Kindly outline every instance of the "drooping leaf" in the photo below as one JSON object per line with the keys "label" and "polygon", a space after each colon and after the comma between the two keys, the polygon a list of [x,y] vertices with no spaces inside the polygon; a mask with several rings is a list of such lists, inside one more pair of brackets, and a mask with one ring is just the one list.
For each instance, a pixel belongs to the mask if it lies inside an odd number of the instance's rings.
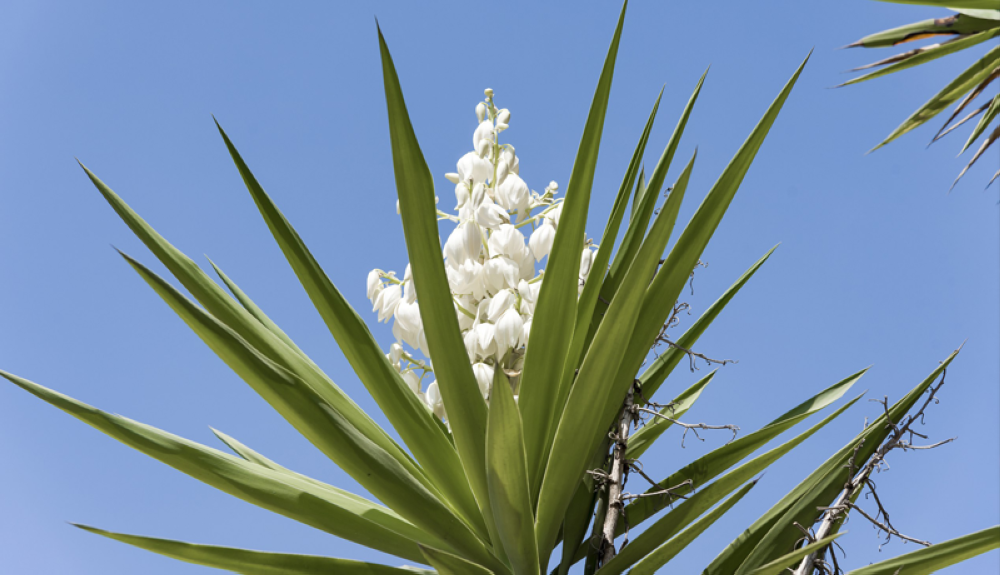
{"label": "drooping leaf", "polygon": [[927,575],[983,553],[1000,548],[1000,524],[983,530],[910,552],[895,558],[850,571],[847,575],[892,575],[896,573],[908,575]]}
{"label": "drooping leaf", "polygon": [[996,46],[985,54],[981,59],[974,63],[944,88],[919,108],[902,123],[882,142],[874,147],[871,151],[877,150],[890,142],[920,126],[935,116],[989,77],[1000,64],[1000,46]]}
{"label": "drooping leaf", "polygon": [[534,517],[529,488],[520,414],[509,381],[498,366],[494,371],[494,379],[490,396],[490,407],[486,441],[487,475],[491,504],[494,511],[499,537],[512,568],[514,575],[539,575],[539,563],[534,530]]}
{"label": "drooping leaf", "polygon": [[389,362],[364,322],[339,291],[313,256],[301,238],[259,183],[221,126],[215,123],[244,182],[268,227],[296,275],[357,375],[438,489],[480,536],[487,537],[487,532],[468,481],[463,473],[458,454],[433,414],[424,405]]}
{"label": "drooping leaf", "polygon": [[218,569],[223,569],[246,575],[327,575],[331,573],[346,575],[433,575],[432,571],[407,567],[394,567],[359,561],[321,556],[266,552],[236,548],[196,544],[172,540],[111,532],[84,525],[74,525],[80,529],[181,561]]}
{"label": "drooping leaf", "polygon": [[[214,319],[233,332],[255,351],[282,368],[293,372],[327,403],[337,408],[350,423],[366,437],[392,456],[413,475],[429,486],[429,482],[407,453],[324,374],[318,367],[295,348],[290,346],[230,297],[191,260],[159,234],[91,171],[81,164],[88,176],[110,205],[135,234],[196,299]],[[287,420],[290,415],[278,409]],[[261,392],[262,388],[255,387],[255,391]]]}
{"label": "drooping leaf", "polygon": [[721,504],[696,522],[688,527],[648,554],[635,564],[629,571],[629,575],[652,575],[661,568],[683,550],[738,502],[756,485],[757,481],[751,481]]}
{"label": "drooping leaf", "polygon": [[953,10],[963,9],[966,10],[996,10],[996,5],[995,0],[878,0],[883,2],[892,3],[920,5],[927,6],[947,8]]}
{"label": "drooping leaf", "polygon": [[893,46],[932,37],[946,35],[966,35],[973,34],[998,27],[1000,23],[995,20],[977,18],[962,14],[955,14],[949,17],[924,20],[866,36],[845,47],[858,47],[873,48]]}
{"label": "drooping leaf", "polygon": [[960,153],[964,153],[978,138],[997,115],[1000,111],[1000,92],[990,102],[984,114],[965,143]]}
{"label": "drooping leaf", "polygon": [[884,68],[852,79],[839,85],[843,86],[855,84],[897,72],[932,61],[938,58],[952,54],[997,37],[1000,33],[1000,25],[990,30],[967,36],[960,37],[938,44],[923,47],[856,69],[859,70],[882,65],[886,65]]}
{"label": "drooping leaf", "polygon": [[129,446],[205,483],[248,502],[345,539],[410,560],[424,562],[416,543],[447,547],[436,538],[409,523],[393,511],[337,488],[321,489],[290,474],[281,473],[123,417],[107,413],[27,380],[2,371],[2,376],[32,394]]}
{"label": "drooping leaf", "polygon": [[[706,310],[676,342],[679,347],[690,350],[708,327],[725,307],[771,255],[777,249],[777,245],[772,248],[752,266]],[[639,378],[642,397],[647,400],[651,400],[656,392],[676,366],[686,354],[680,349],[672,347],[657,356]]]}
{"label": "drooping leaf", "polygon": [[477,565],[457,556],[431,548],[421,547],[427,561],[435,568],[437,575],[494,575],[494,572],[481,566]]}
{"label": "drooping leaf", "polygon": [[294,372],[290,372],[264,358],[233,332],[191,302],[161,278],[134,260],[123,254],[130,264],[143,278],[223,361],[288,419],[306,438],[376,497],[415,525],[440,538],[477,561],[489,562],[492,557],[482,542],[436,494],[429,490],[402,465],[382,448],[360,433],[341,412],[337,405],[327,401]]}
{"label": "drooping leaf", "polygon": [[[627,6],[627,0],[623,4],[621,12],[595,93],[570,177],[559,223],[547,264],[545,276],[539,293],[532,325],[532,345],[527,346],[520,388],[519,403],[524,423],[524,438],[533,499],[537,500],[547,457],[550,421],[558,416],[561,405],[556,404],[564,363],[571,346],[576,315],[580,262],[591,192],[621,33]],[[540,547],[539,552],[545,557],[548,551]]]}

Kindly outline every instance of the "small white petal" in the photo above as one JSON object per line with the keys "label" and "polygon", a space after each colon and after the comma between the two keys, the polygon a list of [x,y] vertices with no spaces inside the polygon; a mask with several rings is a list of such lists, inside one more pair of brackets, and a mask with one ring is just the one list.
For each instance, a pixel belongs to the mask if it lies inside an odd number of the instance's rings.
{"label": "small white petal", "polygon": [[494,367],[483,363],[477,363],[472,366],[480,390],[484,398],[488,398],[494,376]]}
{"label": "small white petal", "polygon": [[383,290],[376,299],[375,306],[378,311],[378,321],[387,321],[393,314],[401,298],[401,287],[397,284],[393,284]]}
{"label": "small white petal", "polygon": [[458,184],[460,182],[460,178],[458,173],[446,173],[444,177],[454,184]]}
{"label": "small white petal", "polygon": [[384,288],[381,281],[379,270],[372,270],[367,277],[367,297],[373,304],[378,295]]}
{"label": "small white petal", "polygon": [[411,391],[415,393],[419,393],[420,389],[420,381],[418,375],[413,371],[409,371],[403,374],[402,373],[402,378]]}
{"label": "small white petal", "polygon": [[506,311],[500,318],[497,323],[495,329],[495,338],[499,353],[504,354],[507,350],[514,349],[520,346],[523,336],[523,320],[518,312],[511,308]]}
{"label": "small white petal", "polygon": [[489,321],[496,322],[502,314],[512,307],[516,299],[514,294],[508,289],[501,289],[490,301],[487,313],[487,317]]}
{"label": "small white petal", "polygon": [[555,228],[547,218],[543,218],[543,224],[532,233],[529,239],[529,247],[536,260],[540,260],[549,254],[551,251],[556,232]]}

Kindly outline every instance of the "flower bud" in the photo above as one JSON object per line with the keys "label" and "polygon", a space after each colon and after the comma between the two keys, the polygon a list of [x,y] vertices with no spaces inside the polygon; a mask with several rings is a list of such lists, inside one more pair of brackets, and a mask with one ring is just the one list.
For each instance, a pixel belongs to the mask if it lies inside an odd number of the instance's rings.
{"label": "flower bud", "polygon": [[505,124],[509,124],[510,118],[510,113],[508,109],[504,108],[499,111],[497,116],[497,120],[498,124],[500,123]]}
{"label": "flower bud", "polygon": [[479,122],[481,122],[485,119],[487,110],[485,105],[482,101],[476,105],[476,115]]}
{"label": "flower bud", "polygon": [[484,91],[486,98],[492,98],[494,94],[494,91],[490,88],[486,88]]}
{"label": "flower bud", "polygon": [[477,151],[481,141],[485,140],[492,143],[492,140],[494,126],[489,120],[485,120],[478,125],[473,136],[473,144]]}
{"label": "flower bud", "polygon": [[485,158],[489,155],[491,141],[484,139],[480,140],[476,146],[476,153],[479,158]]}
{"label": "flower bud", "polygon": [[470,192],[468,184],[463,182],[457,184],[455,188],[456,202],[456,209],[463,207],[468,200],[470,196]]}
{"label": "flower bud", "polygon": [[444,177],[453,183],[458,184],[460,180],[459,174],[457,173],[446,173]]}
{"label": "flower bud", "polygon": [[509,126],[508,124],[500,122],[497,122],[496,126],[496,130],[498,133],[506,130]]}
{"label": "flower bud", "polygon": [[553,180],[554,181],[551,181],[546,189],[552,192],[553,194],[558,191],[559,187],[557,182]]}
{"label": "flower bud", "polygon": [[403,351],[402,346],[398,343],[393,343],[390,347],[390,351],[387,355],[387,359],[389,360],[392,365],[399,369],[399,364]]}

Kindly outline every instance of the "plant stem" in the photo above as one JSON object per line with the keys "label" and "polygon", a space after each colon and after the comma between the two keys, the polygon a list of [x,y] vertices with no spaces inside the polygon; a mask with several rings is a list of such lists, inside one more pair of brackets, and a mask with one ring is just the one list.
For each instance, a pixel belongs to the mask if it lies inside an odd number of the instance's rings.
{"label": "plant stem", "polygon": [[600,566],[606,565],[616,554],[614,543],[615,534],[618,522],[623,513],[623,501],[621,497],[623,490],[627,467],[627,462],[625,458],[628,437],[634,416],[633,409],[633,389],[630,389],[627,395],[619,416],[614,446],[612,463],[609,479],[607,512],[604,521],[602,542],[600,548]]}

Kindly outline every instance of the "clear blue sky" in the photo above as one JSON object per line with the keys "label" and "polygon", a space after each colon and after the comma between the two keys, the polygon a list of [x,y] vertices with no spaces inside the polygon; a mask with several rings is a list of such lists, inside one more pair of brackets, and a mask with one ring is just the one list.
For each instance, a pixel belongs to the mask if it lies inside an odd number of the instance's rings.
{"label": "clear blue sky", "polygon": [[[535,190],[553,179],[566,183],[619,3],[283,3],[5,2],[0,13],[0,367],[106,409],[217,447],[210,424],[294,469],[356,491],[357,486],[300,437],[209,351],[110,248],[111,243],[147,263],[156,263],[94,190],[73,159],[78,156],[183,251],[210,255],[370,414],[377,410],[328,334],[264,227],[211,121],[214,113],[340,288],[368,320],[364,275],[374,266],[402,271],[407,259],[398,221],[374,18],[378,17],[394,55],[418,137],[447,204],[452,188],[442,176],[470,146],[474,106],[488,85],[515,117],[507,137],[521,156],[521,174]],[[946,189],[964,163],[955,159],[964,132],[924,150],[938,122],[868,156],[865,152],[984,50],[974,50],[876,82],[830,91],[847,69],[891,54],[884,51],[834,50],[866,34],[945,12],[873,2],[670,3],[633,1],[627,18],[596,180],[589,232],[598,236],[629,157],[659,87],[667,84],[647,163],[653,164],[702,70],[713,66],[677,157],[700,151],[682,217],[686,219],[802,58],[816,50],[707,252],[688,301],[700,312],[771,245],[783,245],[699,343],[700,352],[740,360],[722,369],[688,417],[752,430],[820,389],[868,365],[874,366],[857,387],[896,400],[967,339],[925,428],[935,440],[957,435],[957,443],[938,450],[895,456],[878,482],[896,525],[906,533],[937,542],[1000,522],[999,400],[1000,270],[998,188],[982,191],[998,160],[986,157],[949,196]],[[198,542],[379,560],[383,557],[223,494],[113,441],[11,385],[0,385],[0,571],[12,574],[211,573],[79,531],[65,522]],[[878,404],[863,402],[777,464],[743,502],[672,563],[671,572],[694,573],[748,524],[879,412]],[[709,434],[705,443],[666,438],[646,461],[646,470],[661,477],[726,440]],[[916,549],[895,541],[879,552],[877,535],[857,517],[844,540],[850,567]],[[998,572],[1000,556],[994,552],[951,572]],[[678,369],[663,394],[682,389],[708,371]],[[388,347],[392,335],[380,324],[375,335]]]}

